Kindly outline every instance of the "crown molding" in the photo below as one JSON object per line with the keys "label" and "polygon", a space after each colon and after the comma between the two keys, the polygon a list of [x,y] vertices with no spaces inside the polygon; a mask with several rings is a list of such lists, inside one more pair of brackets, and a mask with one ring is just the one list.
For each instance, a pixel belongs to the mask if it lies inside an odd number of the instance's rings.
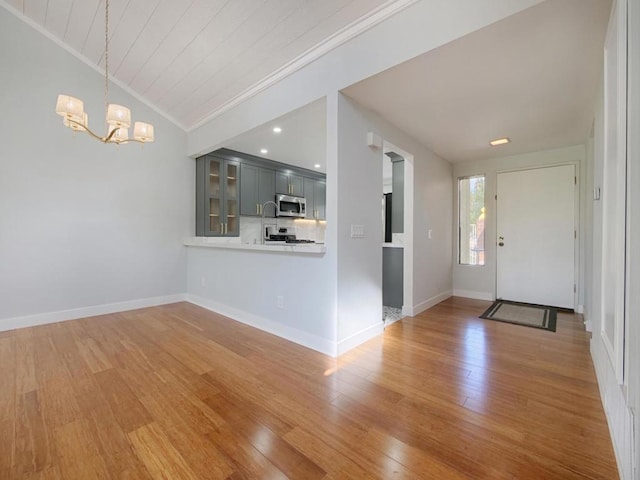
{"label": "crown molding", "polygon": [[[6,0],[0,0],[0,5],[20,20],[53,42],[89,67],[103,76],[105,75],[105,70],[75,50],[45,29],[44,27],[35,22],[13,6],[8,4]],[[110,75],[109,81],[123,90],[127,93],[182,130],[186,132],[188,128],[166,112],[162,110],[131,88],[114,77]]]}
{"label": "crown molding", "polygon": [[280,68],[221,105],[213,111],[187,128],[188,134],[250,98],[260,93],[284,78],[292,74],[355,37],[418,1],[419,0],[389,0],[382,5],[356,20],[339,31],[304,52]]}

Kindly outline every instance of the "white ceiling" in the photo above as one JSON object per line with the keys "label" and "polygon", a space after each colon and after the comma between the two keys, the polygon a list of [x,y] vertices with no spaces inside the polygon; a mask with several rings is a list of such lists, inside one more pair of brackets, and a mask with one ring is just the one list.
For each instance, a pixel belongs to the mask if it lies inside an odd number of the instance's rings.
{"label": "white ceiling", "polygon": [[[602,73],[602,53],[611,2],[607,0],[549,0],[529,9],[507,18],[356,84],[342,91],[362,105],[378,113],[450,162],[475,160],[535,151],[583,143],[588,136],[592,123],[594,102]],[[489,140],[509,136],[513,143],[500,147],[489,147]]]}
{"label": "white ceiling", "polygon": [[[298,166],[326,174],[326,102],[323,98],[254,129],[226,143],[227,148],[280,162]],[[274,133],[272,129],[277,126],[283,130],[279,133]],[[266,154],[260,153],[263,148],[268,150]],[[321,166],[316,169],[316,164]]]}
{"label": "white ceiling", "polygon": [[[369,17],[382,8],[394,4],[396,0],[110,0],[109,70],[118,81],[145,99],[187,130],[219,110],[239,95],[315,47]],[[90,64],[104,67],[104,0],[1,0],[21,16],[61,41]]]}

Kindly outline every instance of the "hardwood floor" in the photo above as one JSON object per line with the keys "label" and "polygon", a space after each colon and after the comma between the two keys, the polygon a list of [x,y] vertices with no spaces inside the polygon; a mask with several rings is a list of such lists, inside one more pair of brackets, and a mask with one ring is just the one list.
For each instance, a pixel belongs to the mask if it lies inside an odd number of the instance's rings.
{"label": "hardwood floor", "polygon": [[490,303],[453,297],[424,313],[389,326],[383,335],[335,360],[186,303],[177,304],[0,333],[0,478],[5,479],[272,479],[283,478],[302,479],[618,479],[613,452],[588,349],[588,338],[577,315],[559,314],[557,333],[476,318]]}

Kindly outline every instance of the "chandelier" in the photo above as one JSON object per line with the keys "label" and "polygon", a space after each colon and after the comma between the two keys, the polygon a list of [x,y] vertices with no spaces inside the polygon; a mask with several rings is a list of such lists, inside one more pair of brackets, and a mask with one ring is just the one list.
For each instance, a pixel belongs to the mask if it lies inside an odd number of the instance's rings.
{"label": "chandelier", "polygon": [[104,143],[110,143],[121,144],[133,141],[141,143],[154,142],[154,128],[152,124],[141,122],[134,122],[133,138],[129,138],[129,128],[131,124],[131,112],[126,106],[108,103],[109,75],[108,29],[109,7],[109,0],[105,0],[105,77],[104,100],[106,112],[107,134],[102,137],[88,128],[88,117],[84,110],[83,101],[68,95],[60,94],[57,99],[56,113],[63,117],[63,124],[75,132],[78,131],[87,133],[96,139]]}

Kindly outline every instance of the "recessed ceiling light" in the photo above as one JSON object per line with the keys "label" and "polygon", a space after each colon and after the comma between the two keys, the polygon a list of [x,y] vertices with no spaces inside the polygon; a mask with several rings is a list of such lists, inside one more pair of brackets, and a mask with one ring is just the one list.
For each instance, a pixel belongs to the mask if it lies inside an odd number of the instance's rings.
{"label": "recessed ceiling light", "polygon": [[276,126],[276,127],[273,128],[273,132],[276,133],[281,133],[282,131],[281,127]]}
{"label": "recessed ceiling light", "polygon": [[268,152],[268,150],[264,148],[260,150],[260,153],[263,154],[267,154]]}
{"label": "recessed ceiling light", "polygon": [[497,146],[506,144],[510,143],[510,139],[506,137],[502,138],[501,138],[493,140],[489,142],[491,146]]}
{"label": "recessed ceiling light", "polygon": [[322,166],[320,164],[316,164],[315,163],[314,168],[318,169]]}

